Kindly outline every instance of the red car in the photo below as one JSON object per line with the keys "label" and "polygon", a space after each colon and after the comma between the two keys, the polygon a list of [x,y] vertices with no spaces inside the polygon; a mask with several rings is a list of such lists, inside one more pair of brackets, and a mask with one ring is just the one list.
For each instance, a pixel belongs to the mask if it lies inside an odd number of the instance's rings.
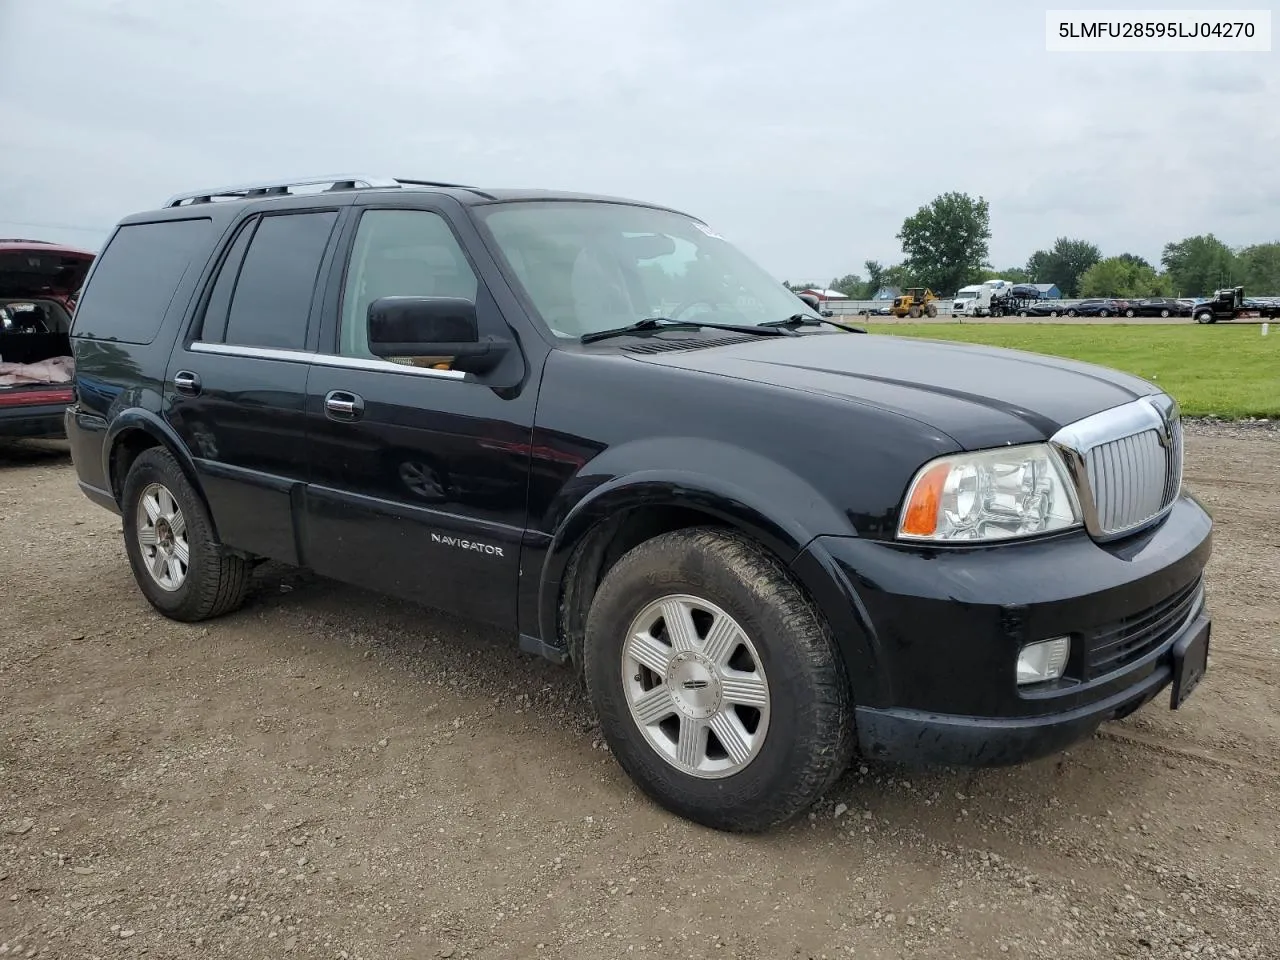
{"label": "red car", "polygon": [[65,437],[64,412],[73,399],[73,373],[69,333],[76,297],[95,256],[92,252],[40,241],[26,240],[0,240],[0,437],[57,438]]}

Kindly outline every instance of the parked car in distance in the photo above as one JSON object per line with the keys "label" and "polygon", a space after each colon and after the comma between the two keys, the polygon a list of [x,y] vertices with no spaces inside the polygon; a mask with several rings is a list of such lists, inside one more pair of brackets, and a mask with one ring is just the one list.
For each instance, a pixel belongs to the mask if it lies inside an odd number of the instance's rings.
{"label": "parked car in distance", "polygon": [[1190,306],[1183,306],[1182,302],[1174,298],[1153,297],[1145,299],[1126,302],[1122,315],[1128,318],[1141,317],[1157,317],[1166,318],[1174,316],[1191,316]]}
{"label": "parked car in distance", "polygon": [[1098,298],[1096,299],[1085,299],[1065,310],[1068,317],[1082,316],[1086,317],[1093,316],[1103,318],[1113,316],[1119,316],[1125,307],[1124,301],[1107,298]]}
{"label": "parked car in distance", "polygon": [[0,239],[0,438],[57,439],[64,437],[64,411],[73,398],[70,341],[68,335],[77,294],[95,255],[89,251],[36,240]]}
{"label": "parked car in distance", "polygon": [[1059,300],[1039,300],[1026,304],[1019,312],[1021,316],[1032,317],[1046,317],[1055,318],[1066,314],[1068,308]]}
{"label": "parked car in distance", "polygon": [[1151,382],[1099,366],[993,348],[865,333],[822,318],[700,219],[665,207],[604,197],[354,176],[192,191],[120,222],[92,268],[75,319],[72,344],[83,389],[65,417],[81,491],[122,518],[125,550],[140,592],[163,615],[189,623],[222,615],[246,602],[252,568],[266,558],[490,623],[523,650],[570,666],[582,680],[614,757],[644,792],[671,811],[720,830],[764,830],[809,808],[855,756],[926,764],[1007,765],[1054,753],[1162,695],[1178,709],[1206,671],[1210,629],[1202,576],[1212,548],[1212,518],[1182,487],[1183,439],[1176,403]]}

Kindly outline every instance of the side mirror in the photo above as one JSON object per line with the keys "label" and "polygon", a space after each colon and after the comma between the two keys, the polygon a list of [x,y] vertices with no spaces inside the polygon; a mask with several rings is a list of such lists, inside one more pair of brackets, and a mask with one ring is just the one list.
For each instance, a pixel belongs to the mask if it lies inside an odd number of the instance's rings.
{"label": "side mirror", "polygon": [[467,299],[436,297],[385,297],[374,301],[368,308],[368,342],[371,353],[382,358],[429,357],[449,361],[455,370],[482,373],[495,368],[510,347],[510,342],[490,337],[480,339],[475,303]]}
{"label": "side mirror", "polygon": [[820,310],[821,301],[815,296],[811,294],[801,294],[797,296],[808,306],[816,312]]}

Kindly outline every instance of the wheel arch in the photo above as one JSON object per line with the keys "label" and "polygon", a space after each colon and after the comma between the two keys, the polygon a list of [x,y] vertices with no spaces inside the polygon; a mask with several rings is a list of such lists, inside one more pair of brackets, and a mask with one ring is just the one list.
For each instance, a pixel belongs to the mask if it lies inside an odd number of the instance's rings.
{"label": "wheel arch", "polygon": [[708,476],[672,475],[664,471],[621,478],[598,489],[578,503],[558,527],[544,561],[539,585],[538,626],[543,642],[562,648],[572,669],[581,676],[587,614],[600,583],[619,558],[637,545],[672,530],[706,527],[719,528],[748,539],[782,565],[831,633],[853,696],[879,684],[879,678],[858,678],[851,675],[850,662],[869,662],[859,652],[869,641],[857,607],[830,606],[819,601],[844,600],[848,591],[839,583],[827,582],[833,574],[829,567],[802,561],[807,548],[824,529],[800,518],[799,512],[781,512],[768,503],[807,503],[778,489],[770,496],[736,487],[728,481]]}
{"label": "wheel arch", "polygon": [[190,454],[176,432],[155,413],[137,408],[121,412],[111,421],[103,446],[103,470],[113,498],[123,510],[122,498],[124,482],[133,463],[144,451],[157,447],[163,448],[173,456],[209,513],[212,532],[217,539],[216,524]]}

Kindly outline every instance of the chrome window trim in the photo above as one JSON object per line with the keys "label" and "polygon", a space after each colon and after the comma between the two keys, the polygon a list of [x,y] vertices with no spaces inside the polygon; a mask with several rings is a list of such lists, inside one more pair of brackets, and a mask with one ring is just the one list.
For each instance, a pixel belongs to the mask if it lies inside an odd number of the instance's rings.
{"label": "chrome window trim", "polygon": [[456,370],[441,370],[405,365],[386,360],[361,358],[282,348],[268,348],[219,343],[209,343],[196,341],[190,347],[191,352],[298,363],[309,363],[336,368],[413,375],[446,380],[468,380],[468,373]]}
{"label": "chrome window trim", "polygon": [[[1180,439],[1174,436],[1176,424],[1180,423],[1180,411],[1175,400],[1166,394],[1154,394],[1103,411],[1062,427],[1049,440],[1050,445],[1059,453],[1076,488],[1086,531],[1097,541],[1110,541],[1135,534],[1158,523],[1166,517],[1181,496],[1185,456]],[[1087,456],[1096,447],[1130,436],[1153,430],[1159,435],[1161,445],[1172,452],[1176,449],[1178,474],[1174,488],[1165,505],[1153,515],[1127,527],[1109,532],[1102,529],[1094,493],[1089,478]]]}

